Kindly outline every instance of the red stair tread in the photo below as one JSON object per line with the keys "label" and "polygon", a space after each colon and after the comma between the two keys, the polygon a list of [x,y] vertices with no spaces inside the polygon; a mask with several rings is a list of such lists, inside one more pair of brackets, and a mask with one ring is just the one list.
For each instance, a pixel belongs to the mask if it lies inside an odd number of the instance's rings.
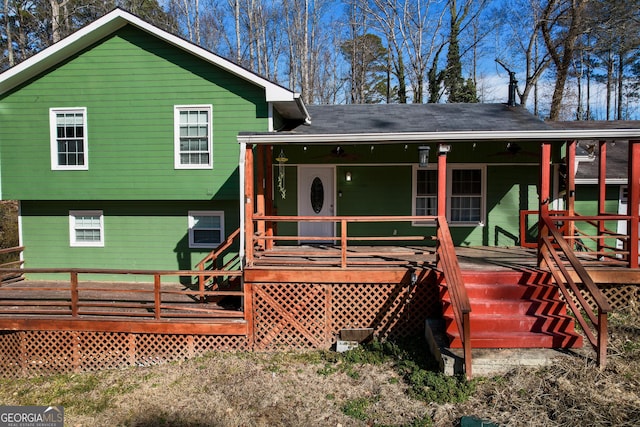
{"label": "red stair tread", "polygon": [[[465,272],[463,278],[472,310],[470,314],[471,334],[471,346],[475,348],[561,348],[582,347],[583,338],[575,332],[575,323],[573,318],[567,316],[566,304],[560,299],[558,289],[549,283],[549,274],[537,272],[509,272],[496,274],[495,272]],[[443,316],[446,322],[446,332],[451,342],[450,347],[455,348],[461,347],[458,331],[453,319],[453,310],[446,284],[441,284],[440,294],[443,310]]]}
{"label": "red stair tread", "polygon": [[[504,332],[497,336],[491,333],[473,333],[471,336],[471,344],[472,348],[580,348],[583,344],[583,340],[581,336],[577,334],[565,333]],[[461,348],[462,346],[459,337],[448,334],[451,348]]]}
{"label": "red stair tread", "polygon": [[[574,324],[573,319],[567,316],[557,316],[553,315],[547,316],[536,315],[528,316],[510,315],[506,314],[496,315],[474,315],[472,311],[471,316],[471,332],[489,332],[491,331],[495,333],[524,331],[525,332],[540,332],[544,331],[549,332],[574,333]],[[446,318],[446,327],[447,331],[456,331],[457,327],[451,318]]]}

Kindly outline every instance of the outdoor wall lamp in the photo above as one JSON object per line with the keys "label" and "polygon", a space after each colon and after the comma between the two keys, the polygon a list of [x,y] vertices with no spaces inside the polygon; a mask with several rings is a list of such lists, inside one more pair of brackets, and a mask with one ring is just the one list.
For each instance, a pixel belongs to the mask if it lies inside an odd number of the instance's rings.
{"label": "outdoor wall lamp", "polygon": [[345,176],[345,180],[348,182],[351,182],[352,180],[352,176],[351,172],[346,172]]}
{"label": "outdoor wall lamp", "polygon": [[439,155],[440,154],[445,154],[451,151],[451,145],[449,144],[440,144],[438,148]]}
{"label": "outdoor wall lamp", "polygon": [[429,159],[430,147],[428,146],[419,146],[418,148],[419,160],[419,166],[422,167],[427,167],[428,165]]}

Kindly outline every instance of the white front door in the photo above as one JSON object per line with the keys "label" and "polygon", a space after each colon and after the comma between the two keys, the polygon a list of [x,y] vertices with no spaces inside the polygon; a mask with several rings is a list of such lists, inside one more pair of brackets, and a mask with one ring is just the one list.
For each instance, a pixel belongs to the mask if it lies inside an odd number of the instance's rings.
{"label": "white front door", "polygon": [[[298,166],[298,216],[334,216],[335,191],[334,187],[335,177],[335,168],[331,166]],[[335,235],[335,226],[333,222],[310,222],[300,221],[298,227],[298,233],[301,238],[301,242],[316,243],[323,243],[332,242]],[[304,237],[313,237],[329,237],[332,239],[322,240],[305,240]]]}

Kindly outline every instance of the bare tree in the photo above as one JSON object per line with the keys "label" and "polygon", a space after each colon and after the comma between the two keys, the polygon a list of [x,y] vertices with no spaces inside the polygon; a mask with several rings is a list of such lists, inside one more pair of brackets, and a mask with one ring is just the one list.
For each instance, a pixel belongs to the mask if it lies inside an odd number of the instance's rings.
{"label": "bare tree", "polygon": [[542,9],[541,18],[541,30],[545,45],[555,67],[556,75],[555,85],[550,108],[549,119],[554,121],[559,119],[566,82],[574,55],[578,38],[586,30],[585,26],[586,22],[585,13],[588,0],[548,0]]}
{"label": "bare tree", "polygon": [[534,91],[534,100],[533,104],[534,114],[538,115],[538,101],[535,91],[539,80],[550,65],[551,59],[545,50],[540,47],[540,39],[541,11],[538,3],[527,0],[516,0],[506,3],[498,12],[499,16],[503,23],[503,33],[499,35],[499,40],[505,45],[497,59],[513,72],[524,68],[525,77],[522,90],[517,90],[521,105],[527,105],[530,95]]}

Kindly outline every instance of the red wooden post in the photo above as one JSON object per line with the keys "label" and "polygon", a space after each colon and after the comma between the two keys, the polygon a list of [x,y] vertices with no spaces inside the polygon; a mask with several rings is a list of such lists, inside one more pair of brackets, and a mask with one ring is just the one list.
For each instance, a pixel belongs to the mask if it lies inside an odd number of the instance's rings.
{"label": "red wooden post", "polygon": [[[154,274],[154,301],[155,319],[160,321],[161,315],[161,291],[160,293],[161,285],[161,279],[159,274]],[[205,298],[202,294],[201,299]]]}
{"label": "red wooden post", "polygon": [[346,269],[347,265],[347,223],[346,219],[342,219],[341,222],[341,267]]}
{"label": "red wooden post", "polygon": [[247,324],[247,338],[248,342],[249,350],[253,350],[255,347],[254,315],[254,310],[253,306],[254,302],[254,296],[255,288],[253,284],[248,282],[244,282],[243,285],[244,289],[243,304],[244,319],[246,320]]}
{"label": "red wooden post", "polygon": [[[577,143],[575,140],[567,143],[566,164],[566,198],[567,204],[566,208],[568,216],[572,217],[575,216],[575,178],[576,166],[575,162],[576,158],[576,147]],[[567,228],[566,228],[568,236],[574,236],[575,232],[575,222],[570,220]]]}
{"label": "red wooden post", "polygon": [[447,165],[447,152],[439,149],[438,158],[438,182],[437,187],[437,216],[442,217],[446,217],[447,208],[446,201],[447,173],[446,167]]}
{"label": "red wooden post", "polygon": [[541,266],[543,261],[543,253],[547,251],[543,243],[542,238],[550,233],[547,227],[543,218],[548,216],[550,200],[551,148],[551,144],[547,142],[543,142],[541,145],[540,170],[539,199],[539,219],[538,254],[538,266]]}
{"label": "red wooden post", "polygon": [[[265,196],[266,200],[265,209],[268,216],[274,215],[273,196],[273,159],[272,146],[268,146],[266,149],[266,175],[265,182],[266,180]],[[271,220],[266,223],[266,231],[265,229],[266,236],[271,237],[274,235],[274,224]],[[265,249],[272,249],[274,245],[274,241],[268,238],[265,243]]]}
{"label": "red wooden post", "polygon": [[[598,215],[606,215],[606,181],[607,145],[606,141],[599,141],[598,176]],[[598,236],[604,236],[605,229],[606,229],[604,220],[600,220],[598,223]],[[605,243],[603,239],[597,239],[597,251],[601,253],[604,249]]]}
{"label": "red wooden post", "polygon": [[467,380],[471,380],[472,376],[472,351],[470,333],[470,315],[467,311],[467,313],[463,313],[463,349],[465,369],[465,373]]}
{"label": "red wooden post", "polygon": [[[258,145],[256,148],[256,172],[255,205],[255,211],[258,216],[264,216],[265,212],[265,145]],[[259,220],[256,225],[258,236],[263,237],[265,233],[265,224],[264,220]],[[258,239],[258,245],[261,249],[265,249],[265,239]]]}
{"label": "red wooden post", "polygon": [[602,369],[606,366],[608,338],[608,314],[601,311],[599,311],[598,316],[598,324],[597,347],[597,362],[600,369]]}
{"label": "red wooden post", "polygon": [[253,220],[254,206],[253,199],[254,195],[253,152],[253,147],[251,144],[247,144],[245,155],[245,187],[244,191],[245,215],[245,247],[246,265],[253,265],[254,257],[254,227]]}
{"label": "red wooden post", "polygon": [[72,317],[78,317],[78,272],[71,272],[70,275],[71,297],[71,305]]}
{"label": "red wooden post", "polygon": [[629,178],[628,187],[628,197],[627,214],[631,217],[628,228],[629,240],[629,268],[638,268],[639,244],[640,199],[640,140],[629,140],[629,150],[628,173]]}

